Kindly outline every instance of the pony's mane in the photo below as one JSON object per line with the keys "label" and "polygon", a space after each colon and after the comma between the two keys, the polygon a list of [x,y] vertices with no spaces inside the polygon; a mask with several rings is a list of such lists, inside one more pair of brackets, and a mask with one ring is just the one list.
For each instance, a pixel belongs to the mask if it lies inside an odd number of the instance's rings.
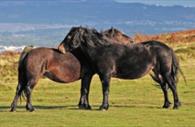
{"label": "pony's mane", "polygon": [[96,47],[101,46],[110,45],[111,43],[112,42],[107,42],[109,41],[105,39],[103,34],[97,31],[96,29],[92,28],[80,27],[81,30],[82,28],[83,32],[81,32],[82,36],[81,34],[82,37],[81,38],[86,41],[84,41],[82,42],[92,47]]}

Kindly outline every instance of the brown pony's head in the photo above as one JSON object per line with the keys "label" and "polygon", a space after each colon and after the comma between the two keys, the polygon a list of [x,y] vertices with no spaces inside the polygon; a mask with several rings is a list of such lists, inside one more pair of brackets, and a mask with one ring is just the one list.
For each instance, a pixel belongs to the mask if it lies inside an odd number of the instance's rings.
{"label": "brown pony's head", "polygon": [[112,28],[109,29],[102,32],[103,35],[109,39],[110,39],[115,43],[126,44],[124,45],[129,44],[134,42],[133,39],[117,29],[112,27]]}

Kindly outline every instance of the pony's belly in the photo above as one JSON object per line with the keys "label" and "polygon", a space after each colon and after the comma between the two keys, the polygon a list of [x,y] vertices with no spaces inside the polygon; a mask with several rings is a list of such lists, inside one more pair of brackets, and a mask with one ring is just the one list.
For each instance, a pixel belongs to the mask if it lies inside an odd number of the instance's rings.
{"label": "pony's belly", "polygon": [[63,74],[57,73],[57,74],[54,72],[47,72],[43,75],[50,79],[56,82],[64,83],[68,83],[79,80],[80,78],[80,76],[79,75],[75,75],[71,73],[68,74],[64,73]]}
{"label": "pony's belly", "polygon": [[117,69],[116,73],[112,75],[114,76],[113,77],[124,79],[136,79],[140,78],[144,76],[150,72],[151,69],[152,71],[152,66],[150,65],[146,66],[144,66],[143,68],[143,66],[139,68],[131,68],[133,67],[129,68],[123,68]]}
{"label": "pony's belly", "polygon": [[113,77],[123,79],[137,79],[142,77],[147,74],[147,73],[142,74],[144,73],[140,74],[129,74],[131,73],[128,74],[118,73],[112,76]]}

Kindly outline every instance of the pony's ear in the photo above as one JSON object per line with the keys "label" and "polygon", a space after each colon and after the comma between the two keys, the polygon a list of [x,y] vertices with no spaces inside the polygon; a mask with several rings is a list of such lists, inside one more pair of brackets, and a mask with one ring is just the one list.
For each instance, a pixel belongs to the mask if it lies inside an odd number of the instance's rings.
{"label": "pony's ear", "polygon": [[79,36],[79,40],[82,42],[84,42],[86,37],[87,37],[87,32],[86,34],[85,30],[80,27],[79,30],[79,34],[78,32]]}
{"label": "pony's ear", "polygon": [[78,30],[79,33],[83,34],[84,30],[84,29],[81,25]]}
{"label": "pony's ear", "polygon": [[113,27],[111,27],[110,32],[111,37],[113,37],[115,32]]}
{"label": "pony's ear", "polygon": [[104,37],[103,36],[103,34],[102,33],[96,32],[96,35],[100,38]]}

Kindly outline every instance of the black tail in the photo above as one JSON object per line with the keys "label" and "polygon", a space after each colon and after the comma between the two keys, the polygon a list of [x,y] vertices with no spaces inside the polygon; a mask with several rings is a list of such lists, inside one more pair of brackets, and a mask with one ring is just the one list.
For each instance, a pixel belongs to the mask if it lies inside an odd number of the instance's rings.
{"label": "black tail", "polygon": [[[20,98],[20,104],[22,100],[23,99],[21,98],[25,99],[24,94],[24,92],[25,86],[27,82],[26,75],[25,60],[25,59],[30,51],[33,49],[33,46],[26,46],[23,50],[21,54],[19,59],[18,70],[18,83],[19,81],[18,85],[21,85],[21,88],[22,92]],[[22,95],[22,98],[21,97]]]}
{"label": "black tail", "polygon": [[171,73],[173,80],[174,78],[175,83],[179,82],[178,81],[178,70],[180,72],[184,80],[185,84],[187,84],[186,78],[179,65],[179,62],[173,50],[172,52],[172,75]]}
{"label": "black tail", "polygon": [[181,69],[180,67],[179,70],[179,71],[183,78],[185,83],[185,85],[187,85],[187,81],[185,76],[182,70]]}

